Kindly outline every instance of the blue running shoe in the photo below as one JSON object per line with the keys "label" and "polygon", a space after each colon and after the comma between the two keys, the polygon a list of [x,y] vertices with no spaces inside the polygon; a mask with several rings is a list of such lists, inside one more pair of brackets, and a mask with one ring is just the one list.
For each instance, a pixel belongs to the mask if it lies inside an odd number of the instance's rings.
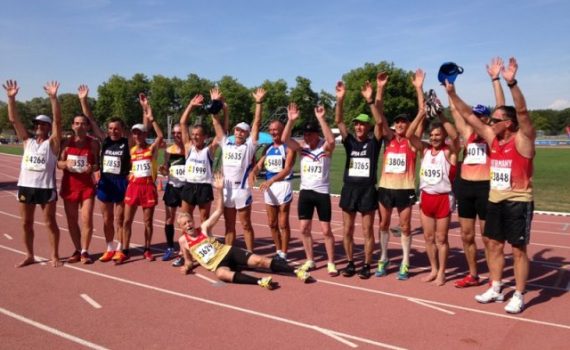
{"label": "blue running shoe", "polygon": [[175,255],[175,251],[174,248],[167,248],[167,249],[162,257],[162,261],[167,261],[171,260],[174,256]]}

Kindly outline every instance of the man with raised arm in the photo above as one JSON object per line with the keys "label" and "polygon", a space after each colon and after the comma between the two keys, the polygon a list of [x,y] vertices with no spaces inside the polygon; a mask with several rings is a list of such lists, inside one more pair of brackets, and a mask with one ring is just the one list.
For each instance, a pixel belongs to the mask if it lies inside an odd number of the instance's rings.
{"label": "man with raised arm", "polygon": [[8,100],[8,119],[14,128],[19,140],[23,142],[24,150],[18,182],[18,197],[20,213],[22,220],[26,253],[26,258],[15,267],[23,267],[35,263],[33,242],[34,238],[34,215],[36,206],[40,205],[44,215],[44,220],[49,232],[49,240],[52,248],[51,259],[52,266],[57,267],[62,265],[59,259],[59,244],[60,232],[55,218],[57,197],[56,176],[55,172],[61,141],[61,109],[57,98],[57,94],[60,84],[55,81],[49,82],[45,85],[44,89],[50,100],[54,120],[44,115],[39,115],[33,120],[34,130],[34,136],[30,137],[18,114],[16,99],[19,87],[16,81],[8,80],[3,86],[6,91]]}
{"label": "man with raised arm", "polygon": [[[342,137],[342,143],[346,152],[346,158],[342,189],[339,204],[343,212],[344,248],[348,263],[346,267],[342,272],[343,276],[350,277],[355,274],[355,267],[353,259],[354,231],[356,214],[360,213],[362,217],[362,233],[364,237],[364,262],[358,275],[362,279],[367,279],[371,276],[370,267],[372,261],[375,242],[373,228],[375,212],[378,208],[376,183],[378,162],[382,141],[383,130],[381,112],[375,105],[374,93],[371,84],[367,81],[361,91],[366,102],[370,107],[374,120],[365,114],[361,114],[353,119],[354,134],[350,134],[344,122],[343,105],[345,94],[345,87],[343,82],[339,81],[336,87],[337,105],[336,103],[335,121]],[[383,90],[385,85],[379,84],[378,89]],[[370,131],[373,127],[373,135],[369,136]],[[374,126],[370,125],[373,120]]]}
{"label": "man with raised arm", "polygon": [[483,137],[490,149],[490,190],[484,234],[488,239],[487,246],[487,261],[490,272],[491,287],[485,292],[474,297],[480,303],[501,302],[505,299],[501,291],[501,283],[504,264],[504,250],[505,240],[512,245],[516,290],[504,310],[509,313],[520,313],[524,308],[524,295],[529,269],[527,250],[530,238],[530,228],[534,209],[533,199],[532,182],[536,132],[530,119],[525,100],[516,80],[518,65],[515,58],[510,58],[507,67],[502,68],[502,75],[512,94],[514,106],[501,106],[495,109],[489,126],[482,123],[467,104],[457,95],[454,85],[446,82],[446,89],[450,98],[460,113],[477,134]]}
{"label": "man with raised arm", "polygon": [[[335,146],[334,136],[325,118],[326,112],[323,106],[316,106],[314,111],[318,124],[311,121],[306,123],[303,127],[303,141],[300,145],[296,140],[291,138],[292,128],[301,114],[296,104],[292,103],[288,108],[288,121],[283,132],[282,141],[294,151],[299,152],[300,160],[301,183],[298,204],[298,215],[304,248],[307,259],[301,268],[306,271],[316,267],[314,260],[312,230],[312,219],[315,208],[318,215],[322,233],[324,237],[325,248],[327,255],[327,271],[330,276],[337,276],[338,272],[334,260],[334,238],[330,225],[332,213],[330,195],[330,169],[332,156]],[[324,139],[319,136],[319,130],[323,131]]]}

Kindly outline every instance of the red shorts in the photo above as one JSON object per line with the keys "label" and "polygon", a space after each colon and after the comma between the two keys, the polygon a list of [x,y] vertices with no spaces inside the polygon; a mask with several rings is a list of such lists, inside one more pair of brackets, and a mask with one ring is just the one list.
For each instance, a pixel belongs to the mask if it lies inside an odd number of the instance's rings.
{"label": "red shorts", "polygon": [[127,188],[124,201],[126,205],[135,206],[140,206],[143,208],[149,208],[153,207],[157,205],[158,197],[156,186],[153,182],[143,183],[130,182]]}
{"label": "red shorts", "polygon": [[420,207],[423,214],[431,218],[441,219],[450,216],[453,211],[455,207],[455,201],[453,193],[439,194],[430,194],[422,191],[420,197]]}
{"label": "red shorts", "polygon": [[94,197],[95,193],[95,186],[88,187],[84,186],[79,186],[72,188],[62,186],[60,192],[61,197],[66,201],[75,202],[83,202],[83,201]]}

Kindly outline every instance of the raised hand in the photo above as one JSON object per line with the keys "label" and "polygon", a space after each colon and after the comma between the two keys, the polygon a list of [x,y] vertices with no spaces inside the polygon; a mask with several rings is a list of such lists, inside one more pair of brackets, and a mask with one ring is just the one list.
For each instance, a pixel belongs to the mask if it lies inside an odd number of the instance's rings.
{"label": "raised hand", "polygon": [[45,84],[47,85],[44,86],[44,90],[49,97],[51,98],[55,98],[57,97],[57,93],[60,86],[60,83],[56,81],[52,81]]}
{"label": "raised hand", "polygon": [[211,100],[223,100],[223,96],[221,92],[218,87],[216,87],[210,90],[210,94]]}
{"label": "raised hand", "polygon": [[365,99],[367,103],[374,100],[373,95],[374,92],[372,86],[369,81],[366,81],[361,89],[361,93],[362,95]]}
{"label": "raised hand", "polygon": [[346,88],[344,82],[340,81],[338,81],[335,87],[336,92],[336,96],[337,100],[343,100],[345,96],[346,90]]}
{"label": "raised hand", "polygon": [[449,83],[447,79],[446,79],[444,83],[445,83],[445,88],[448,95],[455,93],[455,89],[454,84]]}
{"label": "raised hand", "polygon": [[417,69],[413,77],[412,78],[412,83],[416,88],[420,88],[424,85],[423,84],[425,77],[425,72],[421,69]]}
{"label": "raised hand", "polygon": [[262,88],[257,88],[256,90],[252,95],[254,98],[256,103],[260,103],[263,102],[264,97],[266,93],[266,91]]}
{"label": "raised hand", "polygon": [[294,103],[292,103],[288,106],[287,111],[288,119],[293,122],[296,121],[299,117],[300,116],[300,112],[297,105]]}
{"label": "raised hand", "polygon": [[512,83],[515,79],[516,73],[518,69],[518,64],[515,58],[512,56],[509,60],[507,68],[503,66],[502,71],[503,78],[504,78],[507,83]]}
{"label": "raised hand", "polygon": [[502,58],[498,57],[493,57],[490,63],[491,64],[487,64],[486,67],[488,73],[491,78],[492,79],[499,78],[500,73],[503,68],[503,62]]}
{"label": "raised hand", "polygon": [[6,91],[8,99],[9,98],[14,98],[17,94],[19,90],[19,87],[16,81],[14,80],[7,80],[5,84],[3,84],[3,87]]}
{"label": "raised hand", "polygon": [[142,108],[143,112],[143,117],[148,119],[150,123],[154,120],[152,116],[152,112],[148,99],[144,93],[140,93],[139,96],[139,102]]}
{"label": "raised hand", "polygon": [[87,85],[82,84],[82,85],[79,86],[78,91],[78,96],[80,99],[84,99],[88,97],[89,89]]}
{"label": "raised hand", "polygon": [[197,95],[195,95],[191,100],[189,104],[191,108],[193,108],[198,107],[203,105],[204,99],[203,95],[199,94]]}
{"label": "raised hand", "polygon": [[314,112],[317,119],[319,120],[323,120],[325,117],[326,111],[324,107],[325,106],[319,105],[314,108]]}
{"label": "raised hand", "polygon": [[385,72],[379,72],[376,77],[377,87],[378,89],[382,88],[383,89],[386,85],[388,81],[388,74]]}

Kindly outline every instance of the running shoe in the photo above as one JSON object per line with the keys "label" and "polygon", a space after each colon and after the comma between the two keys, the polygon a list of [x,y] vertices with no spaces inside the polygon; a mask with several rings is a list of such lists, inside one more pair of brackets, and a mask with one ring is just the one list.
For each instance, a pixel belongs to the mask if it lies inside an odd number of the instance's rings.
{"label": "running shoe", "polygon": [[368,279],[371,277],[370,264],[364,264],[358,274],[358,277],[361,279]]}
{"label": "running shoe", "polygon": [[308,260],[299,268],[305,270],[305,271],[309,271],[315,268],[316,266],[314,261],[312,260]]}
{"label": "running shoe", "polygon": [[464,288],[474,286],[478,286],[480,283],[479,277],[473,277],[472,275],[468,274],[468,275],[463,278],[463,279],[455,281],[454,286],[457,288]]}
{"label": "running shoe", "polygon": [[272,290],[274,287],[271,276],[267,276],[269,277],[264,277],[258,280],[258,282],[257,282],[260,287],[270,290]]}
{"label": "running shoe", "polygon": [[377,269],[375,273],[376,278],[377,277],[381,277],[386,275],[387,273],[387,271],[386,270],[389,264],[389,262],[388,260],[384,261],[379,259]]}
{"label": "running shoe", "polygon": [[327,264],[327,269],[329,276],[334,277],[338,276],[339,274],[338,270],[337,269],[335,264],[331,262],[330,262],[328,263]]}
{"label": "running shoe", "polygon": [[115,263],[117,265],[123,264],[126,260],[127,261],[130,257],[121,251],[117,251],[113,257],[113,259],[112,259]]}
{"label": "running shoe", "polygon": [[169,248],[171,247],[167,248],[167,249],[162,257],[162,261],[167,261],[171,260],[174,256],[175,255],[175,251],[174,248]]}
{"label": "running shoe", "polygon": [[522,312],[524,308],[524,301],[523,296],[521,293],[515,292],[515,293],[504,308],[507,313],[513,314],[517,314]]}
{"label": "running shoe", "polygon": [[115,251],[106,251],[98,260],[101,262],[107,262],[111,261],[115,253]]}
{"label": "running shoe", "polygon": [[492,302],[503,302],[504,300],[504,295],[499,291],[501,290],[497,291],[496,292],[495,287],[490,287],[487,291],[482,294],[481,294],[475,296],[475,300],[480,303],[486,304]]}
{"label": "running shoe", "polygon": [[179,256],[172,262],[172,266],[175,267],[180,267],[184,265],[185,261],[183,256]]}
{"label": "running shoe", "polygon": [[155,259],[151,252],[150,253],[150,249],[145,249],[143,255],[146,260],[150,261],[154,261]]}
{"label": "running shoe", "polygon": [[92,264],[93,262],[91,258],[87,252],[83,252],[85,253],[81,253],[81,255],[80,260],[82,264]]}
{"label": "running shoe", "polygon": [[407,264],[403,264],[403,262],[400,266],[399,273],[398,271],[397,278],[399,280],[407,280],[409,277],[409,265]]}
{"label": "running shoe", "polygon": [[295,275],[296,273],[297,278],[305,283],[309,281],[310,277],[310,273],[306,270],[301,267],[301,268],[295,270]]}
{"label": "running shoe", "polygon": [[345,277],[352,277],[356,272],[354,264],[355,263],[351,261],[350,260],[344,270],[342,270],[342,275]]}
{"label": "running shoe", "polygon": [[277,256],[280,256],[278,257],[285,261],[287,261],[287,254],[282,251],[278,251],[277,254]]}
{"label": "running shoe", "polygon": [[78,251],[74,251],[74,253],[67,259],[67,263],[76,263],[80,261],[81,259],[81,253]]}

